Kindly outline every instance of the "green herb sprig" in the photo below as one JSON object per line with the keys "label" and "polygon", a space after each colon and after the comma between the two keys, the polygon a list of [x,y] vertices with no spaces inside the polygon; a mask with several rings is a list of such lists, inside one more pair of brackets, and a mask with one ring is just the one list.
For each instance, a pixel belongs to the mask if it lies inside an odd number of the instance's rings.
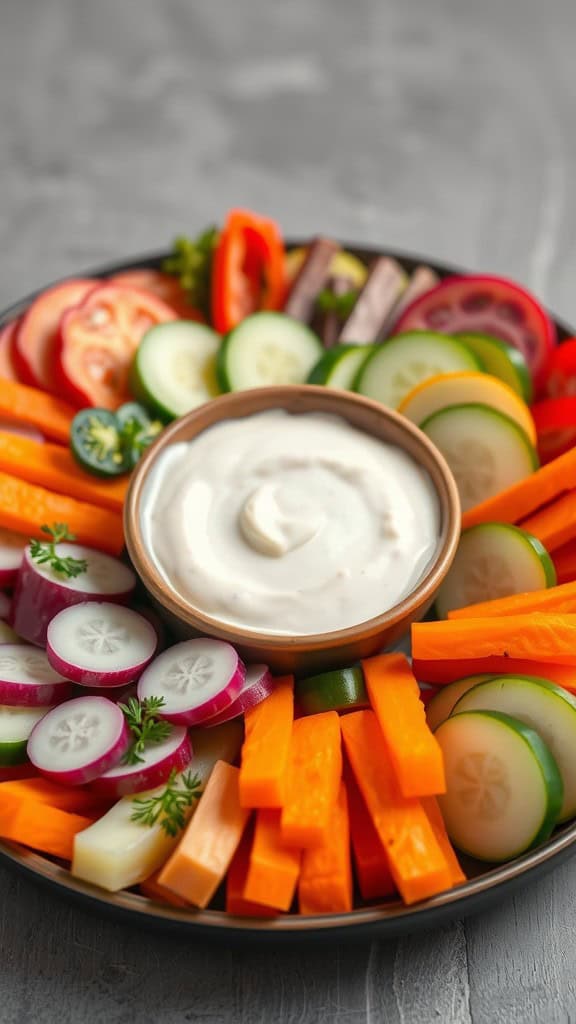
{"label": "green herb sprig", "polygon": [[169,737],[172,729],[172,725],[158,717],[158,712],[165,704],[164,698],[152,696],[139,701],[136,697],[131,697],[126,704],[119,703],[119,708],[124,714],[129,728],[133,737],[132,743],[124,755],[122,763],[128,765],[135,765],[144,761],[142,755],[147,745],[161,742]]}
{"label": "green herb sprig", "polygon": [[76,577],[87,571],[88,565],[87,560],[70,557],[61,557],[56,550],[56,545],[63,541],[73,541],[77,538],[69,530],[66,523],[55,523],[51,526],[45,524],[41,526],[41,531],[51,538],[47,541],[30,540],[30,557],[39,564],[50,565],[55,573],[70,578]]}
{"label": "green herb sprig", "polygon": [[172,255],[164,260],[162,266],[163,270],[178,277],[183,288],[189,296],[191,303],[209,318],[210,310],[211,284],[213,255],[218,239],[218,228],[211,226],[194,239],[184,236],[177,237],[174,242]]}
{"label": "green herb sprig", "polygon": [[329,288],[325,288],[318,294],[316,302],[319,309],[323,312],[327,313],[334,312],[342,319],[347,319],[351,312],[358,298],[359,293],[358,289],[351,289],[341,294],[338,294]]}
{"label": "green herb sprig", "polygon": [[158,823],[168,836],[175,837],[185,826],[187,817],[186,812],[199,798],[201,794],[201,782],[198,775],[193,775],[189,772],[182,774],[178,783],[176,781],[177,773],[174,768],[169,777],[166,787],[159,795],[142,799],[138,798],[133,801],[134,809],[130,819],[150,827]]}

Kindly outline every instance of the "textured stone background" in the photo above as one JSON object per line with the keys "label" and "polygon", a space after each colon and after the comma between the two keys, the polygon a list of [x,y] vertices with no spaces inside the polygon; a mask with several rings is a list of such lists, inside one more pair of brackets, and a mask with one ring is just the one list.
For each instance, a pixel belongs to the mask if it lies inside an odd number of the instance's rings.
{"label": "textured stone background", "polygon": [[[195,230],[240,202],[277,216],[291,234],[317,231],[429,253],[476,268],[511,274],[536,290],[556,311],[576,322],[576,206],[572,192],[576,173],[574,37],[576,18],[574,0],[305,0],[0,0],[0,306],[60,275],[106,260],[161,247],[181,230]],[[491,913],[432,934],[362,947],[260,952],[216,950],[110,923],[76,910],[0,869],[0,1020],[9,1024],[232,1022],[304,1024],[457,1024],[535,1024],[576,1021],[575,862]]]}

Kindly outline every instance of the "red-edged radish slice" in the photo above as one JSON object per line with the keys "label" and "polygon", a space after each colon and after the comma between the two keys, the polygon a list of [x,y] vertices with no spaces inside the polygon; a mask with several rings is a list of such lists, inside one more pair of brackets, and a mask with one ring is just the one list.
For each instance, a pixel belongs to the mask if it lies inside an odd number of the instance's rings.
{"label": "red-edged radish slice", "polygon": [[0,620],[7,620],[9,617],[11,606],[11,599],[4,593],[0,592]]}
{"label": "red-edged radish slice", "polygon": [[18,572],[22,562],[24,553],[29,543],[29,539],[20,534],[5,528],[0,528],[0,588],[8,588],[14,586],[17,580]]}
{"label": "red-edged radish slice", "polygon": [[192,746],[186,728],[182,726],[174,726],[168,738],[158,743],[150,744],[141,755],[142,761],[134,765],[118,764],[106,772],[93,782],[92,788],[101,795],[114,799],[161,785],[167,781],[172,770],[181,771],[186,768],[192,758]]}
{"label": "red-edged radish slice", "polygon": [[226,642],[202,638],[179,643],[160,654],[141,676],[138,685],[138,696],[140,700],[154,696],[163,698],[165,702],[160,713],[162,717],[176,724],[190,725],[202,723],[207,719],[225,710],[238,696],[242,688],[246,673],[245,667],[234,648]]}
{"label": "red-edged radish slice", "polygon": [[48,626],[47,639],[47,654],[51,665],[68,678],[81,685],[111,687],[124,686],[137,679],[153,657],[157,646],[157,635],[152,625],[138,613],[121,605],[103,602],[84,602],[65,609],[57,614]]}
{"label": "red-edged radish slice", "polygon": [[92,279],[71,279],[44,291],[31,305],[22,318],[14,337],[14,359],[16,368],[21,380],[25,383],[51,391],[55,389],[55,357],[61,318],[64,312],[80,303],[84,298],[99,282]]}
{"label": "red-edged radish slice", "polygon": [[27,751],[29,759],[43,775],[65,785],[80,785],[92,781],[119,762],[130,744],[131,735],[124,716],[119,707],[104,697],[79,697],[66,702],[46,714],[33,729],[28,740]]}
{"label": "red-edged radish slice", "polygon": [[113,603],[124,604],[130,599],[136,584],[136,577],[132,570],[118,559],[85,546],[64,542],[55,546],[59,556],[86,560],[88,569],[77,577],[69,578],[55,572],[49,564],[40,564],[31,557],[29,549],[25,550],[15,589],[10,622],[18,634],[31,643],[42,645],[46,643],[48,623],[63,609],[92,600],[103,600]]}
{"label": "red-edged radish slice", "polygon": [[219,725],[239,716],[268,697],[274,689],[274,680],[267,665],[260,664],[246,666],[246,675],[244,683],[238,697],[222,712],[207,720],[203,724],[208,728]]}
{"label": "red-edged radish slice", "polygon": [[5,643],[0,646],[0,704],[34,707],[50,705],[66,700],[71,690],[71,683],[51,666],[45,652],[27,644]]}

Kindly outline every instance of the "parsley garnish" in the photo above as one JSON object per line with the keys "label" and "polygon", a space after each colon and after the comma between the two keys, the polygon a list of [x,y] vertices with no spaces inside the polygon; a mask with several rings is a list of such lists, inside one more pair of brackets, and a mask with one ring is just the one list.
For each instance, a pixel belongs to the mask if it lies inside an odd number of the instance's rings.
{"label": "parsley garnish", "polygon": [[215,226],[211,226],[194,239],[182,235],[174,241],[172,255],[164,260],[162,266],[163,270],[178,277],[183,288],[187,293],[192,303],[209,319],[210,311],[211,285],[213,255],[218,239],[218,231]]}
{"label": "parsley garnish", "polygon": [[126,704],[119,703],[119,707],[124,714],[133,738],[131,745],[126,752],[122,760],[122,764],[133,765],[138,764],[145,759],[141,756],[148,744],[158,743],[168,738],[171,732],[171,724],[158,717],[158,712],[165,702],[163,697],[156,697],[152,696],[141,701],[132,696]]}
{"label": "parsley garnish", "polygon": [[30,556],[39,564],[49,564],[54,572],[69,578],[77,577],[88,569],[88,562],[84,559],[78,559],[71,557],[61,557],[56,550],[56,544],[65,541],[73,541],[77,538],[69,530],[66,523],[56,523],[51,526],[45,524],[41,526],[41,531],[47,534],[52,539],[43,542],[36,539],[30,539]]}
{"label": "parsley garnish", "polygon": [[158,823],[168,836],[175,837],[185,826],[187,817],[186,810],[200,798],[201,784],[198,774],[193,776],[190,771],[181,775],[178,783],[176,782],[177,772],[173,768],[165,788],[158,796],[134,799],[133,804],[135,809],[131,816],[132,820],[151,827]]}
{"label": "parsley garnish", "polygon": [[351,312],[358,298],[359,292],[357,289],[352,289],[342,294],[337,294],[329,288],[325,288],[318,294],[316,302],[319,309],[323,312],[334,312],[342,319],[347,319]]}

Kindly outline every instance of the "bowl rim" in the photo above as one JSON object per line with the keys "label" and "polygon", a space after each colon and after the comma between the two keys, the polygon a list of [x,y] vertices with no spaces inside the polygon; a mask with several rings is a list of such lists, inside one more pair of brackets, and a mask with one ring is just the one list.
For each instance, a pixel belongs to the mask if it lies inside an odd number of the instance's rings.
{"label": "bowl rim", "polygon": [[373,637],[396,625],[431,600],[453,561],[460,537],[461,507],[456,483],[445,459],[424,433],[403,416],[373,400],[352,392],[336,392],[317,385],[284,385],[227,393],[212,400],[209,405],[213,415],[210,424],[203,427],[191,439],[220,422],[256,414],[252,412],[236,412],[250,396],[257,406],[262,401],[269,409],[284,408],[283,403],[299,399],[320,405],[337,394],[342,417],[347,420],[346,409],[365,409],[393,426],[396,433],[411,438],[419,456],[411,455],[421,467],[424,461],[434,464],[438,472],[438,480],[432,479],[432,473],[427,469],[439,501],[441,518],[439,539],[433,559],[419,582],[402,600],[378,615],[341,629],[312,634],[276,634],[235,625],[216,618],[191,605],[164,578],[154,564],[142,536],[140,509],[143,492],[150,469],[183,429],[206,416],[207,404],[184,415],[169,425],[149,448],[132,473],[124,505],[124,528],[126,547],[137,575],[153,598],[180,621],[194,629],[241,646],[266,646],[273,652],[295,648],[300,651],[317,652],[329,647],[337,649],[356,640],[358,636]]}

